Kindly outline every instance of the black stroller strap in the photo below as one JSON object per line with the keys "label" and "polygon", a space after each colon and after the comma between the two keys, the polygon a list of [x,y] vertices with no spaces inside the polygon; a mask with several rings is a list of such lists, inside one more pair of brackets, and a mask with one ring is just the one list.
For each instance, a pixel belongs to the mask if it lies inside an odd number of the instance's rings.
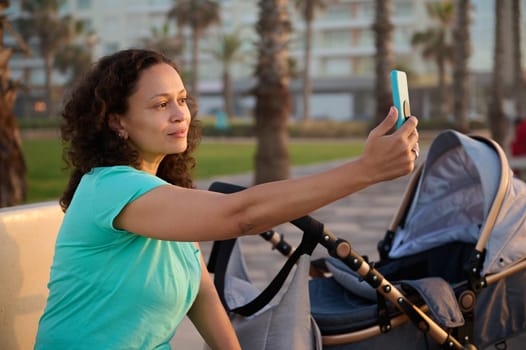
{"label": "black stroller strap", "polygon": [[303,254],[299,246],[288,259],[284,265],[268,286],[254,299],[246,305],[233,309],[231,311],[246,317],[251,315],[257,312],[270,303],[270,302],[279,291],[283,285],[291,270],[298,260],[301,255]]}
{"label": "black stroller strap", "polygon": [[[236,308],[231,311],[246,317],[255,314],[269,303],[279,291],[285,282],[293,266],[297,263],[299,258],[304,254],[311,255],[314,249],[320,240],[323,233],[323,225],[319,222],[318,234],[312,234],[315,232],[305,232],[300,244],[287,260],[279,272],[265,289],[254,300],[243,306]],[[315,220],[311,220],[313,223]]]}
{"label": "black stroller strap", "polygon": [[243,306],[231,309],[227,304],[224,292],[225,290],[225,281],[228,264],[236,239],[232,239],[214,242],[208,265],[208,270],[214,273],[214,282],[220,298],[226,310],[245,316],[249,316],[257,312],[267,305],[280,290],[294,266],[303,254],[311,255],[314,249],[317,245],[323,234],[323,224],[307,216],[291,222],[305,229],[302,239],[299,245],[289,257],[285,263],[267,287],[255,298],[250,302]]}
{"label": "black stroller strap", "polygon": [[[265,289],[254,299],[246,305],[232,309],[227,304],[224,293],[225,281],[228,264],[236,239],[232,239],[223,241],[215,241],[212,250],[207,268],[209,272],[214,272],[214,283],[223,304],[226,310],[245,316],[251,315],[259,311],[269,303],[282,287],[292,268],[303,254],[311,255],[314,249],[320,241],[324,232],[324,227],[322,223],[308,216],[304,216],[290,222],[303,231],[303,236],[299,245],[296,249],[289,257],[279,272]],[[208,190],[223,193],[233,193],[246,189],[242,186],[221,182],[213,182]]]}
{"label": "black stroller strap", "polygon": [[225,290],[225,281],[228,264],[229,259],[237,239],[227,239],[229,240],[218,241],[214,241],[207,266],[207,268],[210,273],[214,273],[214,283],[220,299],[225,309],[229,311],[230,310],[226,301],[224,292]]}

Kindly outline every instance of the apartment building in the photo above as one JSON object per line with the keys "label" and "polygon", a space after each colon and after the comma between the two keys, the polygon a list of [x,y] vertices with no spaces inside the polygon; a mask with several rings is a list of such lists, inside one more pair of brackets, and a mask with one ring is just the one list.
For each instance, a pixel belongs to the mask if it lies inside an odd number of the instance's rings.
{"label": "apartment building", "polygon": [[[374,34],[371,28],[375,14],[375,0],[340,0],[332,2],[328,0],[326,9],[316,13],[313,29],[312,56],[310,68],[313,86],[311,101],[311,111],[313,118],[325,118],[341,120],[362,119],[369,118],[374,110]],[[255,100],[248,93],[254,82],[253,73],[255,58],[254,44],[258,39],[254,29],[258,16],[257,0],[220,0],[221,24],[210,29],[201,42],[200,67],[200,112],[210,114],[222,109],[221,84],[222,65],[206,51],[218,42],[218,33],[239,31],[244,41],[244,50],[248,57],[232,67],[236,100],[236,112],[240,115],[249,115]],[[167,21],[166,14],[173,5],[173,0],[68,0],[61,10],[85,21],[88,29],[94,33],[90,38],[90,48],[94,59],[123,48],[140,46],[142,39],[151,35],[152,28],[160,28]],[[395,65],[409,72],[413,111],[424,118],[429,118],[433,111],[431,102],[437,79],[434,62],[423,59],[418,49],[411,47],[410,42],[413,33],[429,28],[433,23],[426,10],[426,3],[433,0],[392,0],[393,6],[392,20],[394,25],[393,42]],[[489,73],[492,68],[493,0],[474,1],[471,30],[473,45],[470,67],[473,74],[472,83],[472,108],[475,113],[481,110]],[[29,85],[33,87],[42,86],[44,77],[41,59],[16,57],[10,65],[14,77],[27,79]],[[291,2],[290,17],[294,28],[290,45],[290,55],[296,61],[298,69],[303,69],[303,38],[305,26],[301,17]],[[302,79],[291,80],[290,86],[294,104],[291,118],[300,118],[302,114]],[[8,11],[9,16],[15,17],[20,10],[19,1],[13,0]],[[57,73],[54,80],[59,84],[65,79]],[[189,61],[189,50],[186,51],[183,61]],[[171,23],[171,32],[175,34],[176,28],[175,23]],[[190,34],[186,29],[184,33],[189,44]],[[525,9],[526,0],[520,0]]]}

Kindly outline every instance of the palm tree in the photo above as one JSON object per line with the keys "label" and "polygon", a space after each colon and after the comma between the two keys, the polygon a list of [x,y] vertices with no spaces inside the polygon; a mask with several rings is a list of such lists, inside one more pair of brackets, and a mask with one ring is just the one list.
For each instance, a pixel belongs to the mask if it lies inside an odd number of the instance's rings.
{"label": "palm tree", "polygon": [[434,59],[437,68],[439,88],[439,114],[438,118],[445,120],[448,114],[448,103],[446,81],[446,62],[453,62],[453,47],[449,40],[454,14],[454,5],[450,0],[446,0],[441,2],[427,3],[427,10],[430,17],[437,20],[438,25],[421,32],[414,33],[411,42],[413,46],[422,46],[422,56],[427,59]]}
{"label": "palm tree", "polygon": [[19,204],[25,199],[27,191],[26,172],[26,167],[21,145],[21,139],[19,131],[13,111],[13,108],[19,84],[11,79],[8,64],[10,58],[16,49],[4,47],[4,29],[8,29],[17,41],[19,47],[27,54],[29,53],[26,45],[14,31],[3,14],[3,10],[10,6],[8,1],[0,1],[0,208]]}
{"label": "palm tree", "polygon": [[204,31],[210,26],[220,21],[219,14],[219,6],[216,1],[206,0],[174,0],[174,7],[168,12],[168,18],[176,21],[178,26],[187,26],[191,28],[192,36],[192,71],[190,93],[197,98],[199,94],[198,84],[199,74],[199,42]]}
{"label": "palm tree", "polygon": [[376,52],[375,56],[376,68],[375,90],[376,94],[376,112],[374,116],[374,122],[377,124],[384,119],[387,112],[392,104],[391,88],[390,81],[390,72],[393,68],[392,35],[393,29],[393,25],[391,21],[392,5],[391,0],[375,0],[376,12],[375,22],[372,27],[375,33]]}
{"label": "palm tree", "polygon": [[471,51],[471,43],[469,30],[471,6],[469,0],[457,0],[455,12],[456,14],[456,21],[454,33],[454,62],[453,81],[454,103],[454,112],[455,128],[462,132],[469,132],[468,112],[469,106],[469,81],[468,62]]}
{"label": "palm tree", "polygon": [[503,95],[504,69],[503,65],[504,61],[504,47],[503,43],[505,39],[503,36],[504,32],[503,28],[504,8],[505,4],[503,1],[495,0],[495,28],[494,51],[493,81],[491,87],[491,95],[488,110],[488,119],[491,135],[494,140],[502,146],[505,147],[505,142],[509,125],[503,109]]}
{"label": "palm tree", "polygon": [[48,105],[48,116],[51,117],[55,116],[55,99],[53,93],[52,75],[55,57],[61,46],[71,43],[77,35],[81,33],[83,29],[83,23],[74,19],[73,17],[60,15],[59,10],[65,2],[64,0],[33,0],[22,2],[22,16],[18,21],[18,28],[23,37],[28,41],[32,38],[37,38],[39,50],[44,62],[45,76],[45,85],[46,97]]}
{"label": "palm tree", "polygon": [[56,68],[63,74],[67,74],[69,78],[67,84],[70,86],[82,77],[85,72],[89,69],[92,62],[91,52],[84,45],[76,44],[70,44],[62,47],[58,50],[55,57],[54,66]]}
{"label": "palm tree", "polygon": [[327,6],[324,0],[295,0],[295,5],[298,10],[300,10],[305,22],[304,51],[303,87],[303,120],[306,121],[310,119],[310,99],[312,87],[310,72],[312,33],[312,23],[314,19],[316,8],[323,9]]}
{"label": "palm tree", "polygon": [[255,110],[257,145],[255,164],[255,183],[261,183],[290,177],[290,162],[288,150],[288,138],[287,123],[290,112],[291,102],[289,87],[289,53],[287,45],[290,37],[291,29],[287,5],[287,0],[259,0],[259,18],[256,24],[256,30],[259,35],[260,39],[257,45],[258,55],[255,72],[257,84],[253,91],[256,98]]}
{"label": "palm tree", "polygon": [[[517,119],[523,119],[526,117],[524,114],[526,111],[524,91],[524,84],[522,64],[522,58],[521,45],[517,44],[512,46],[513,48],[513,63],[514,89],[515,97],[516,115]],[[520,0],[512,0],[512,43],[521,43],[521,30],[520,26],[521,22],[521,17]]]}
{"label": "palm tree", "polygon": [[244,54],[240,52],[243,42],[240,35],[236,30],[232,33],[228,34],[222,34],[218,42],[219,43],[216,48],[209,51],[215,58],[222,62],[223,70],[223,88],[224,110],[228,118],[234,117],[234,104],[233,91],[231,77],[231,66],[233,62],[243,60],[245,56]]}
{"label": "palm tree", "polygon": [[181,37],[175,37],[170,34],[169,27],[169,23],[165,23],[159,28],[151,28],[151,33],[150,37],[144,38],[142,40],[142,44],[145,48],[154,50],[158,51],[171,58],[175,58],[181,54],[183,49],[183,42]]}

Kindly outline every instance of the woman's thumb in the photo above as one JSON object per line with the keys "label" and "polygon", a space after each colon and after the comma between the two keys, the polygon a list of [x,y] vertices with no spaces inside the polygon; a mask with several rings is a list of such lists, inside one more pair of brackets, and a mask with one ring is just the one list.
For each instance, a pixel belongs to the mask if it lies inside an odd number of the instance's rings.
{"label": "woman's thumb", "polygon": [[373,133],[377,136],[382,136],[387,134],[395,125],[397,120],[398,114],[397,109],[392,106],[391,106],[387,115],[385,119],[370,132]]}

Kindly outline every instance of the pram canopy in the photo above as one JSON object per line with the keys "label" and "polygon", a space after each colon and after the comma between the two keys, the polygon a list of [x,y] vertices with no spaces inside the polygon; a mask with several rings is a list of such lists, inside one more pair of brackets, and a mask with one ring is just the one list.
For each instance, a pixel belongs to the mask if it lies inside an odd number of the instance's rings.
{"label": "pram canopy", "polygon": [[[482,242],[486,250],[486,254],[481,275],[498,272],[523,259],[526,255],[526,235],[522,234],[526,228],[526,184],[513,176],[503,152],[491,142],[486,139],[467,136],[452,130],[447,130],[440,133],[433,142],[430,148],[412,201],[404,219],[397,231],[388,257],[397,258],[422,252],[455,241],[475,244],[482,239],[488,242]],[[481,236],[486,232],[488,237]]]}

